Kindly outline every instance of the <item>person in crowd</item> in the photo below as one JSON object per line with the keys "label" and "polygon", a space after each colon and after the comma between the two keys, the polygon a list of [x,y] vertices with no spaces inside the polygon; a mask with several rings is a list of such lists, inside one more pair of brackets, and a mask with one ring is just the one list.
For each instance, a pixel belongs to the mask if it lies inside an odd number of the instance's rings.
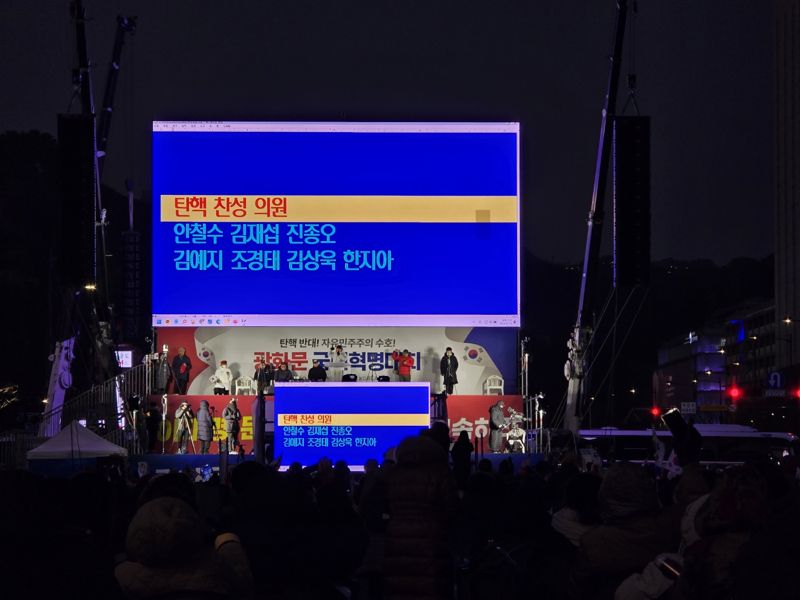
{"label": "person in crowd", "polygon": [[448,542],[457,500],[455,483],[448,467],[447,452],[430,437],[421,435],[405,439],[397,448],[397,463],[388,475],[388,491],[390,519],[386,530],[384,570],[386,581],[386,599],[410,598],[450,599],[452,590],[452,559]]}
{"label": "person in crowd", "polygon": [[249,598],[253,591],[253,579],[246,552],[237,536],[231,532],[213,536],[200,516],[190,505],[177,498],[162,497],[143,504],[130,522],[125,541],[126,559],[117,565],[113,573],[125,597],[136,599],[164,598]]}
{"label": "person in crowd", "polygon": [[[725,470],[712,491],[697,498],[687,506],[680,523],[681,541],[679,552],[665,552],[656,557],[640,574],[632,575],[617,588],[616,597],[622,600],[635,600],[665,596],[671,599],[749,597],[734,584],[747,579],[738,576],[744,566],[755,568],[753,554],[746,551],[747,544],[755,532],[761,531],[772,507],[776,506],[787,497],[791,488],[773,463],[766,461],[751,463]],[[777,593],[773,581],[768,582],[759,568],[758,584],[752,590],[759,589],[757,597],[770,598],[798,597],[796,593],[788,595]],[[772,550],[772,560],[780,560],[775,552],[776,540],[786,537],[788,531],[784,530],[760,550],[765,554]],[[676,497],[686,491],[681,489],[683,478],[675,489]],[[771,561],[762,558],[763,564]],[[773,571],[781,571],[773,565]]]}
{"label": "person in crowd", "polygon": [[236,398],[231,398],[228,404],[223,411],[223,418],[225,423],[228,453],[234,453],[235,449],[238,444],[238,437],[240,429],[241,413],[238,407]]}
{"label": "person in crowd", "polygon": [[325,370],[321,365],[319,359],[313,359],[312,364],[313,365],[309,371],[308,376],[309,381],[314,382],[325,382],[327,379],[327,374]]}
{"label": "person in crowd", "polygon": [[214,377],[214,395],[228,395],[230,392],[233,376],[226,360],[222,360],[215,372]]}
{"label": "person in crowd", "polygon": [[452,443],[449,426],[445,422],[439,421],[434,421],[431,425],[431,427],[422,431],[421,434],[429,437],[432,439],[444,449],[446,453],[449,452]]}
{"label": "person in crowd", "polygon": [[179,347],[177,355],[173,358],[172,365],[172,370],[174,381],[174,393],[181,395],[187,394],[190,375],[192,365],[191,361],[187,355],[185,347]]}
{"label": "person in crowd", "polygon": [[158,355],[159,357],[155,365],[155,392],[159,394],[167,393],[171,372],[170,366],[166,352],[163,352]]}
{"label": "person in crowd", "polygon": [[281,362],[275,374],[275,382],[288,382],[293,380],[293,375],[292,371],[288,368],[288,364],[285,362]]}
{"label": "person in crowd", "polygon": [[256,367],[253,378],[256,383],[257,393],[259,396],[263,396],[268,392],[269,388],[272,384],[274,377],[274,369],[272,364],[266,363],[265,359],[262,357]]}
{"label": "person in crowd", "polygon": [[392,359],[397,362],[397,367],[398,377],[400,381],[409,382],[411,381],[412,372],[415,362],[413,356],[410,355],[408,349],[404,349],[401,354],[396,348],[392,354]]}
{"label": "person in crowd", "polygon": [[490,438],[489,443],[490,451],[494,453],[499,453],[503,451],[503,443],[502,428],[505,424],[504,408],[505,408],[504,400],[500,399],[497,403],[493,404],[490,408],[489,413]]}
{"label": "person in crowd", "polygon": [[443,383],[447,394],[452,396],[454,387],[458,382],[457,375],[458,365],[458,361],[453,352],[452,347],[447,347],[445,353],[440,362],[440,371],[443,378]]}
{"label": "person in crowd", "polygon": [[342,378],[347,371],[348,357],[348,353],[344,351],[342,345],[338,344],[330,349],[330,356],[329,360],[331,380],[337,382],[342,381]]}
{"label": "person in crowd", "polygon": [[200,454],[207,454],[213,439],[214,423],[210,413],[208,401],[201,400],[197,415],[197,437],[200,444]]}
{"label": "person in crowd", "polygon": [[551,522],[552,528],[561,535],[575,547],[579,547],[581,536],[599,523],[598,500],[598,493],[602,479],[587,473],[580,473],[574,475],[566,485],[565,496],[565,505],[553,514]]}
{"label": "person in crowd", "polygon": [[194,416],[191,405],[185,401],[180,404],[175,413],[175,430],[179,448],[178,454],[187,454],[187,444],[191,438]]}
{"label": "person in crowd", "polygon": [[639,572],[660,553],[674,550],[677,544],[675,536],[679,531],[666,531],[660,524],[658,518],[658,504],[655,482],[644,469],[637,465],[629,463],[617,463],[608,470],[598,490],[598,503],[601,523],[580,535],[579,548],[569,576],[568,591],[570,598],[611,598],[621,582],[632,574]]}
{"label": "person in crowd", "polygon": [[459,490],[464,490],[470,475],[472,454],[474,447],[469,437],[467,431],[462,430],[459,435],[450,452],[452,459],[454,477]]}

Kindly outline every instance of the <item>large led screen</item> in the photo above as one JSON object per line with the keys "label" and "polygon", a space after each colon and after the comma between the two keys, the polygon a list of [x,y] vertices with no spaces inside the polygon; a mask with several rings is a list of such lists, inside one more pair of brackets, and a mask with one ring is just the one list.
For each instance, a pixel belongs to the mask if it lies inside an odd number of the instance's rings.
{"label": "large led screen", "polygon": [[155,122],[153,128],[153,326],[168,326],[515,326],[519,325],[519,127],[517,123],[291,123]]}
{"label": "large led screen", "polygon": [[294,462],[312,466],[325,456],[335,460],[345,460],[350,467],[360,468],[370,459],[382,460],[387,450],[398,445],[405,437],[414,436],[430,425],[430,391],[428,382],[374,383],[365,382],[333,383],[295,383],[275,384],[274,408],[275,412],[275,457],[281,457],[282,465],[287,466]]}

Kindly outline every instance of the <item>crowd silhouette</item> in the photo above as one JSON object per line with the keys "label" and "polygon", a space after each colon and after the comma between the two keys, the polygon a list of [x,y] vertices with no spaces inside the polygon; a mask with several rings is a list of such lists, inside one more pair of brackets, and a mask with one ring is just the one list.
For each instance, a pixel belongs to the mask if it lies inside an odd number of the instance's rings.
{"label": "crowd silhouette", "polygon": [[570,457],[554,462],[525,463],[516,471],[510,458],[494,469],[490,460],[475,461],[469,439],[462,435],[452,446],[447,428],[439,425],[408,438],[381,458],[368,461],[363,473],[352,473],[346,464],[325,459],[310,467],[292,463],[285,472],[248,460],[231,469],[229,481],[197,481],[195,472],[178,472],[130,480],[117,469],[100,469],[64,479],[45,478],[26,471],[0,472],[0,568],[5,586],[37,598],[223,599],[467,599],[490,598],[664,600],[800,597],[794,569],[800,554],[800,494],[793,456],[779,463],[764,461],[715,471],[700,467],[691,457],[684,457],[682,475],[670,477],[653,466],[619,463],[582,473]]}

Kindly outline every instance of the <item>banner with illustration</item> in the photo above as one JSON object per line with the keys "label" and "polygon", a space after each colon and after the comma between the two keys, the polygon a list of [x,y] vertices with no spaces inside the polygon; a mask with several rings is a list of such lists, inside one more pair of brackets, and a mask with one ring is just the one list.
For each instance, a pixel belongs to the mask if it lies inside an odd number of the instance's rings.
{"label": "banner with illustration", "polygon": [[[240,378],[253,378],[256,364],[263,358],[274,366],[286,362],[296,379],[305,380],[315,358],[325,367],[330,361],[332,348],[340,344],[347,356],[347,367],[341,374],[355,375],[358,381],[375,381],[381,376],[388,376],[393,382],[398,379],[392,355],[394,350],[408,350],[414,361],[411,376],[412,381],[428,381],[434,394],[442,390],[441,361],[446,348],[451,347],[458,362],[456,395],[483,395],[486,390],[486,382],[489,377],[499,377],[502,381],[502,394],[516,394],[518,389],[517,330],[501,328],[389,327],[361,328],[235,327],[157,328],[158,349],[168,346],[167,354],[170,364],[179,347],[184,347],[192,365],[189,375],[188,395],[205,395],[214,393],[212,378],[221,361],[226,360],[235,380],[230,393],[248,393],[236,383]],[[243,379],[237,383],[244,385],[247,380]]]}

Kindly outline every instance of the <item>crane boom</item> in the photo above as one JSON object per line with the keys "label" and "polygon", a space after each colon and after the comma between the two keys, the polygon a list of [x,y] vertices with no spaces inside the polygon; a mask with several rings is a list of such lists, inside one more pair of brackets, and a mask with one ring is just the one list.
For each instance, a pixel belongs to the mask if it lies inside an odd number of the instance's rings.
{"label": "crane boom", "polygon": [[111,60],[106,79],[102,108],[99,118],[97,137],[97,145],[99,178],[102,178],[103,167],[113,113],[113,107],[125,38],[126,33],[134,33],[136,28],[136,16],[127,17],[119,15],[117,19],[117,26]]}
{"label": "crane boom", "polygon": [[576,321],[568,345],[568,358],[565,368],[565,375],[568,381],[565,414],[565,426],[572,431],[577,431],[581,422],[580,408],[584,387],[586,346],[592,330],[584,322],[592,290],[591,285],[599,259],[612,132],[608,119],[615,115],[617,93],[627,17],[627,0],[617,0],[617,8],[612,51],[609,57],[609,70],[606,93],[602,112],[591,202],[587,224],[587,232]]}

